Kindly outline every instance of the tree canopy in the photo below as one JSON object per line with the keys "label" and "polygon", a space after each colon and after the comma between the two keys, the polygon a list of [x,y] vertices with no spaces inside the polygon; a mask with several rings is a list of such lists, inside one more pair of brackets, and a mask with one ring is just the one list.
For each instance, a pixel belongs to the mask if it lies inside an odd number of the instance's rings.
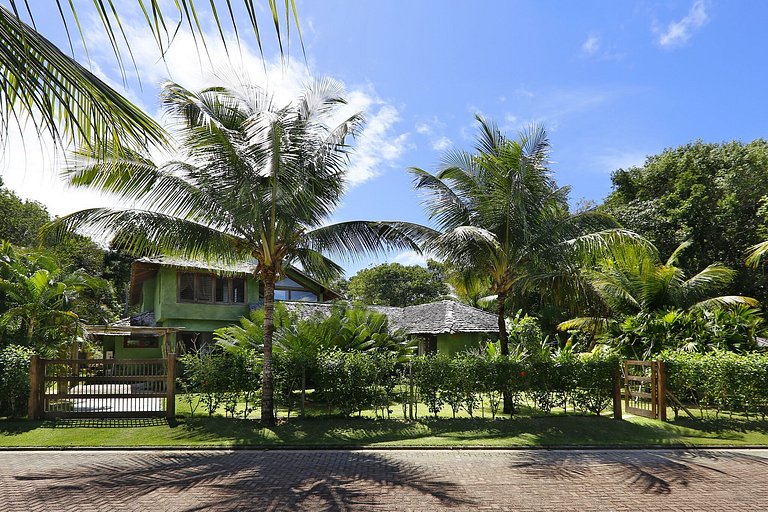
{"label": "tree canopy", "polygon": [[732,294],[747,295],[762,299],[768,297],[768,279],[763,271],[744,268],[746,251],[768,237],[768,141],[760,139],[751,142],[706,143],[698,141],[648,157],[644,166],[617,170],[612,177],[614,190],[600,209],[612,215],[625,227],[637,232],[651,241],[662,254],[670,254],[682,242],[690,240],[691,246],[681,255],[679,266],[690,275],[712,263],[720,262],[738,271],[727,292]]}
{"label": "tree canopy", "polygon": [[360,301],[366,304],[396,306],[402,307],[431,302],[449,293],[449,291],[439,265],[431,265],[427,268],[416,265],[410,265],[406,266],[398,263],[386,263],[361,270],[349,280],[348,291],[350,298]]}

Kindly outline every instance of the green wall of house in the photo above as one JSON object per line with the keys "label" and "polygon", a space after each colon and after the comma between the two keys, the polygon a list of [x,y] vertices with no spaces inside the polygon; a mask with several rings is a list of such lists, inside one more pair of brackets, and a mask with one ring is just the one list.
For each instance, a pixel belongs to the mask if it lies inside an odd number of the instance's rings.
{"label": "green wall of house", "polygon": [[489,333],[457,333],[451,334],[445,333],[437,335],[437,351],[451,356],[469,349],[481,348],[490,337]]}
{"label": "green wall of house", "polygon": [[159,343],[159,348],[126,348],[124,345],[125,336],[105,336],[103,338],[103,357],[106,357],[106,351],[113,351],[114,359],[146,359],[161,358],[165,357],[164,351],[162,347],[163,341],[161,337]]}

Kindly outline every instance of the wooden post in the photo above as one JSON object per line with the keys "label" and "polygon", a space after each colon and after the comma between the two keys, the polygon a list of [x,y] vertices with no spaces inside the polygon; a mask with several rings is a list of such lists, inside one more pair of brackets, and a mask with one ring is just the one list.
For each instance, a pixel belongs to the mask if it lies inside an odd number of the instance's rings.
{"label": "wooden post", "polygon": [[629,378],[628,380],[629,372],[629,366],[627,361],[624,361],[624,392],[625,410],[628,411],[630,405],[629,403],[630,399]]}
{"label": "wooden post", "polygon": [[39,402],[41,394],[39,391],[41,377],[40,372],[39,355],[33,355],[30,362],[29,376],[30,380],[30,390],[28,406],[28,420],[35,420],[39,419]]}
{"label": "wooden post", "polygon": [[167,358],[166,394],[166,417],[169,422],[175,422],[175,392],[176,384],[175,380],[176,376],[176,357],[174,353],[169,352]]}
{"label": "wooden post", "polygon": [[409,417],[410,420],[414,420],[414,408],[415,395],[412,365],[412,361],[409,365],[409,401],[408,405]]}
{"label": "wooden post", "polygon": [[658,417],[662,422],[667,420],[666,380],[666,364],[662,361],[658,361],[657,364],[658,369],[657,372],[658,385],[657,383],[658,403],[658,409],[659,415]]}
{"label": "wooden post", "polygon": [[614,370],[613,387],[613,418],[620,420],[622,419],[622,404],[621,387],[622,383],[620,366],[616,366]]}

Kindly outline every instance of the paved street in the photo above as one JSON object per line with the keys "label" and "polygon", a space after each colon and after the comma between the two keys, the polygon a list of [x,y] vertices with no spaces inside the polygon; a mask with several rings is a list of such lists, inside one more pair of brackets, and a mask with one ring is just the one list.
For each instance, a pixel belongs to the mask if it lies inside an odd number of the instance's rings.
{"label": "paved street", "polygon": [[768,510],[768,450],[642,451],[333,451],[188,451],[134,451],[0,452],[0,507],[3,511],[122,510],[180,511],[209,510],[330,510],[686,510]]}

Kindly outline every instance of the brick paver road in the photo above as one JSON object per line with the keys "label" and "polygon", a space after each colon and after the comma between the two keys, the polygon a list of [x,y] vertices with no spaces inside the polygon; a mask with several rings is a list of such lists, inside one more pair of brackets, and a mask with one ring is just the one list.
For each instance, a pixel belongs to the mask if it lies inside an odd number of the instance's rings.
{"label": "brick paver road", "polygon": [[121,511],[268,510],[663,510],[768,510],[768,450],[634,451],[335,451],[190,451],[132,451],[0,452],[0,511],[72,511],[113,510]]}

